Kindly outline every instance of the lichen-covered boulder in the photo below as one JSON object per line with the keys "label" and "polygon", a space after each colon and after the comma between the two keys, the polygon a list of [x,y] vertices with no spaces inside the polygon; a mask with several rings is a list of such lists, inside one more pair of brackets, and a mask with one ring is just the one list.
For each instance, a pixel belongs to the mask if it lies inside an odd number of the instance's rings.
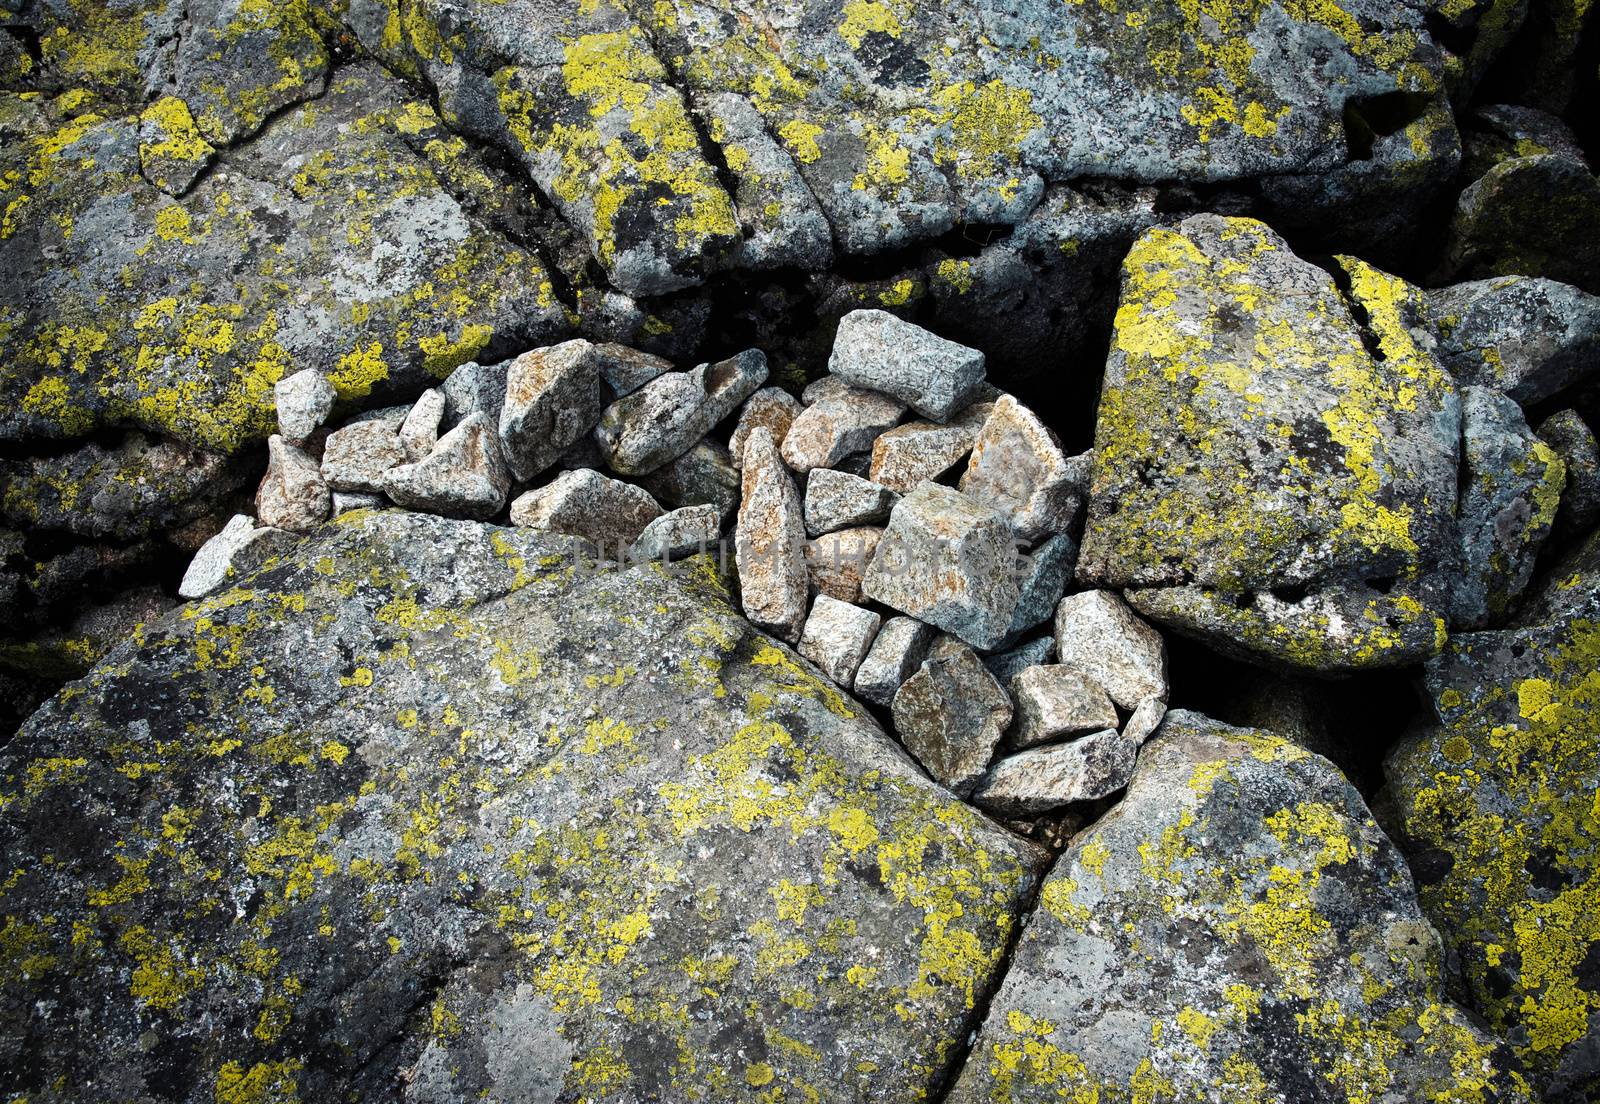
{"label": "lichen-covered boulder", "polygon": [[1389,829],[1408,851],[1424,907],[1457,957],[1474,1006],[1515,1048],[1552,1101],[1585,1101],[1600,1090],[1600,810],[1594,797],[1600,785],[1600,537],[1555,570],[1512,625],[1499,631],[1457,635],[1427,670],[1427,685],[1439,722],[1397,746],[1387,761]]}
{"label": "lichen-covered boulder", "polygon": [[152,625],[40,711],[0,754],[0,851],[39,858],[0,887],[5,970],[0,976],[0,1059],[9,1092],[37,1099],[476,1101],[491,1091],[516,1100],[803,1097],[910,1101],[927,1098],[959,1055],[1035,884],[1036,852],[928,782],[860,707],[735,615],[708,559],[603,572],[567,539],[413,514],[351,513],[309,538],[291,558]]}
{"label": "lichen-covered boulder", "polygon": [[1456,285],[1428,293],[1428,306],[1438,334],[1438,356],[1460,382],[1496,387],[1520,403],[1531,404],[1546,400],[1592,375],[1600,364],[1600,297],[1550,279],[1506,276]]}
{"label": "lichen-covered boulder", "polygon": [[1234,652],[1288,666],[1335,670],[1411,663],[1437,650],[1444,625],[1425,579],[1451,555],[1461,408],[1453,382],[1413,332],[1421,317],[1420,291],[1357,260],[1342,259],[1348,297],[1325,270],[1295,257],[1281,238],[1255,220],[1203,215],[1143,235],[1126,260],[1123,290],[1099,410],[1088,522],[1078,566],[1079,581],[1129,592],[1129,601],[1143,613]]}
{"label": "lichen-covered boulder", "polygon": [[1420,911],[1406,863],[1332,764],[1268,733],[1230,728],[1195,714],[1176,711],[1142,752],[1125,799],[1058,859],[951,1099],[958,1104],[1068,1100],[1249,1101],[1253,1104],[1344,1104],[1352,1100],[1511,1104],[1532,1100],[1503,1047],[1447,998],[1439,939]]}
{"label": "lichen-covered boulder", "polygon": [[1558,152],[1509,159],[1493,166],[1460,194],[1451,225],[1445,271],[1456,279],[1474,279],[1515,274],[1557,280],[1600,296],[1600,180],[1581,157]]}

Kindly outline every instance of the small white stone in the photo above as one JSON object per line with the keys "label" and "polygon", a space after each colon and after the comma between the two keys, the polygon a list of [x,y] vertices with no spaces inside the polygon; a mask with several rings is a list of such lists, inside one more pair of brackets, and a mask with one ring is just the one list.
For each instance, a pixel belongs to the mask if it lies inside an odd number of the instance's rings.
{"label": "small white stone", "polygon": [[1150,697],[1166,701],[1168,692],[1166,651],[1163,636],[1135,614],[1119,596],[1107,591],[1097,590],[1066,596],[1057,608],[1055,623],[1057,662],[1076,668],[1105,689],[1117,704],[1131,710]]}
{"label": "small white stone", "polygon": [[230,577],[240,574],[274,554],[288,550],[297,540],[293,534],[281,529],[257,526],[254,518],[247,515],[235,515],[220,532],[205,543],[193,558],[179,586],[179,596],[189,600],[202,598],[220,589]]}
{"label": "small white stone", "polygon": [[279,380],[274,386],[278,423],[281,436],[296,444],[303,443],[327,420],[337,399],[337,392],[331,383],[316,370],[307,369]]}
{"label": "small white stone", "polygon": [[799,648],[800,654],[814,663],[838,685],[848,690],[852,687],[858,671],[881,626],[881,618],[878,614],[821,594],[814,604],[805,626]]}

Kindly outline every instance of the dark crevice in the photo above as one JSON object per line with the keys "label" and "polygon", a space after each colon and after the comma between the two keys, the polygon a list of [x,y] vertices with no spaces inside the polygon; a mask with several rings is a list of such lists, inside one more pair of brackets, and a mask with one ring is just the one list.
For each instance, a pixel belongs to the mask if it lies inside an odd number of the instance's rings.
{"label": "dark crevice", "polygon": [[42,63],[41,37],[35,28],[19,23],[0,23],[0,32],[18,41],[36,69]]}
{"label": "dark crevice", "polygon": [[1451,55],[1463,58],[1470,54],[1477,40],[1478,30],[1476,20],[1463,24],[1452,22],[1437,10],[1429,10],[1424,15],[1424,24],[1433,40]]}
{"label": "dark crevice", "polygon": [[1433,99],[1422,94],[1400,91],[1367,98],[1346,100],[1343,115],[1348,160],[1364,161],[1372,158],[1377,139],[1398,133],[1424,115],[1431,105]]}
{"label": "dark crevice", "polygon": [[1374,362],[1381,363],[1387,359],[1382,347],[1381,340],[1372,327],[1370,313],[1364,304],[1354,292],[1351,277],[1345,267],[1332,258],[1318,257],[1313,261],[1328,272],[1347,307],[1357,327],[1364,348]]}

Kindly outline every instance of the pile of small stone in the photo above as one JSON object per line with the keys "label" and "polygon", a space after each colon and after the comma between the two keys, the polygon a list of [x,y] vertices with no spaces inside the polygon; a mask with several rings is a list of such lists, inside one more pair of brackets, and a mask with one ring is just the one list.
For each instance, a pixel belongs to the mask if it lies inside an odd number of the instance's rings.
{"label": "pile of small stone", "polygon": [[[904,747],[941,783],[996,815],[1021,818],[1108,796],[1126,785],[1138,750],[1164,715],[1167,690],[1163,639],[1112,592],[1068,593],[1079,549],[1074,534],[1087,488],[1089,456],[1069,457],[1035,412],[986,383],[984,356],[881,311],[861,310],[842,319],[827,374],[796,397],[767,383],[766,357],[756,350],[687,371],[636,350],[577,339],[496,365],[467,364],[411,406],[373,411],[329,430],[336,395],[325,378],[307,370],[277,385],[280,433],[269,439],[269,468],[257,494],[257,518],[238,517],[196,556],[182,587],[185,597],[203,597],[335,515],[386,504],[451,516],[509,523],[583,538],[617,560],[671,560],[718,547],[730,524],[743,611],[754,625],[794,645],[839,686],[888,711]],[[727,445],[714,431],[732,421]]]}

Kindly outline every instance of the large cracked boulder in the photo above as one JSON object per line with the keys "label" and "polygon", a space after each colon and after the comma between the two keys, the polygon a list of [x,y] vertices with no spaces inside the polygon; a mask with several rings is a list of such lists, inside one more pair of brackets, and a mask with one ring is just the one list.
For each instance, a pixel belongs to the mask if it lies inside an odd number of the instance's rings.
{"label": "large cracked boulder", "polygon": [[1397,746],[1384,767],[1389,787],[1386,825],[1408,850],[1424,907],[1457,957],[1475,1008],[1515,1047],[1552,1102],[1587,1101],[1600,1092],[1600,823],[1600,566],[1600,537],[1551,573],[1511,625],[1497,631],[1457,635],[1427,669],[1427,686],[1439,721]]}
{"label": "large cracked boulder", "polygon": [[785,648],[754,632],[732,611],[709,558],[603,573],[566,538],[411,514],[360,511],[320,529],[288,559],[153,624],[34,716],[0,756],[0,852],[36,858],[0,886],[5,971],[0,976],[0,1057],[8,1092],[35,1100],[398,1100],[433,1101],[687,1098],[926,1099],[958,1057],[1036,881],[1037,853],[927,781],[867,715]]}
{"label": "large cracked boulder", "polygon": [[1345,1104],[1349,1101],[1530,1102],[1509,1052],[1446,997],[1442,948],[1419,907],[1406,863],[1332,764],[1270,734],[1227,727],[1193,713],[1175,712],[1143,750],[1125,799],[1059,858],[951,1099],[955,1104],[1070,1100],[1249,1101],[1253,1104]]}

